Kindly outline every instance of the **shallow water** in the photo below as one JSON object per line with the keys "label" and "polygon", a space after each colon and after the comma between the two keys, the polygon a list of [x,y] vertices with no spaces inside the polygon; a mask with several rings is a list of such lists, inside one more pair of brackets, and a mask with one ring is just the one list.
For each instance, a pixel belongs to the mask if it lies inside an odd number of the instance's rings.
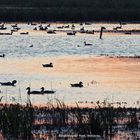
{"label": "shallow water", "polygon": [[[26,102],[26,87],[30,86],[34,90],[39,90],[43,86],[47,89],[51,89],[56,90],[56,94],[52,95],[36,96],[31,96],[31,102],[39,104],[43,104],[55,98],[59,99],[69,104],[74,104],[79,101],[87,101],[89,106],[94,106],[94,104],[90,104],[91,101],[95,102],[98,100],[106,100],[111,102],[124,101],[128,102],[128,106],[135,106],[134,102],[140,99],[140,77],[139,73],[140,67],[140,59],[120,59],[111,58],[113,59],[96,57],[102,54],[116,56],[121,55],[125,56],[129,56],[140,55],[140,35],[108,35],[104,34],[101,41],[98,34],[92,35],[87,35],[81,34],[74,36],[67,36],[63,33],[64,34],[59,33],[55,35],[49,35],[44,32],[35,33],[33,32],[28,35],[18,35],[18,33],[11,36],[0,36],[0,54],[6,53],[6,58],[0,58],[0,82],[9,81],[15,79],[19,82],[16,87],[0,87],[1,91],[2,91],[1,96],[4,96],[3,102],[18,102],[21,93],[22,100],[22,104]],[[73,83],[83,81],[84,83],[84,88],[71,88],[69,83]],[[54,62],[54,69],[44,69],[42,66],[43,63]],[[84,41],[94,44],[91,46],[84,46]],[[24,25],[19,25],[26,30],[32,29]],[[135,28],[135,25],[127,27]],[[34,45],[34,47],[30,48],[29,45]],[[98,26],[94,28],[100,28],[99,24]],[[112,27],[117,25],[109,25]],[[77,47],[78,44],[81,47]],[[139,26],[137,24],[137,29]]]}
{"label": "shallow water", "polygon": [[[52,56],[56,56],[83,55],[89,55],[96,56],[102,54],[117,55],[132,56],[136,55],[140,55],[140,46],[139,48],[140,40],[140,36],[136,35],[128,36],[104,36],[103,40],[98,39],[98,36],[90,35],[79,35],[75,36],[57,35],[47,35],[33,36],[35,35],[23,36],[14,35],[12,36],[0,36],[1,40],[0,53],[6,53],[6,56],[9,57],[21,58],[25,57]],[[90,46],[84,46],[84,41],[87,41],[87,43],[91,43],[94,45]],[[28,47],[33,44],[35,46],[32,48]],[[78,48],[77,45],[81,45]]]}

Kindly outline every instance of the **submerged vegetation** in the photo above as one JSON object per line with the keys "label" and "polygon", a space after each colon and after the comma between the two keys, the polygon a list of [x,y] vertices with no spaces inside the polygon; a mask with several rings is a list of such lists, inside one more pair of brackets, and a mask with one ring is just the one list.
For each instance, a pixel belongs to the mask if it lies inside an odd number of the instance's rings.
{"label": "submerged vegetation", "polygon": [[[24,106],[17,104],[12,105],[4,104],[0,104],[0,127],[2,135],[7,138],[30,139],[40,137],[44,137],[44,139],[48,137],[59,137],[60,133],[62,135],[66,134],[69,135],[95,135],[102,138],[109,137],[113,137],[119,131],[133,131],[138,132],[140,125],[140,109],[136,108],[127,108],[123,107],[115,108],[111,106],[107,106],[101,107],[100,105],[96,108],[83,108],[75,107],[71,108],[66,106],[65,104],[58,101],[57,106],[50,105],[43,107],[39,107],[30,105]],[[133,134],[133,138],[137,138],[137,132],[135,137]]]}
{"label": "submerged vegetation", "polygon": [[71,1],[65,0],[15,0],[1,0],[0,3],[0,11],[1,9],[0,16],[0,20],[3,21],[96,21],[94,20],[102,21],[106,21],[104,20],[111,21],[118,21],[122,20],[129,21],[140,21],[140,10],[139,12],[140,6],[140,1],[138,0],[86,0],[69,0]]}

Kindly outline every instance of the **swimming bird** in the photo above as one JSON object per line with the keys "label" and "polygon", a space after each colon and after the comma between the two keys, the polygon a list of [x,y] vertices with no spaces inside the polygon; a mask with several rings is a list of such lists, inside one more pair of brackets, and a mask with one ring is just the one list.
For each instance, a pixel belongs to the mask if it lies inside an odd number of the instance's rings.
{"label": "swimming bird", "polygon": [[43,95],[44,93],[43,94],[43,89],[40,90],[42,91],[31,91],[30,87],[28,87],[26,88],[27,92],[28,95],[33,94],[37,94],[35,95],[39,94],[37,95]]}
{"label": "swimming bird", "polygon": [[79,83],[71,84],[70,83],[71,87],[79,87],[79,88],[83,87],[83,82],[80,81]]}
{"label": "swimming bird", "polygon": [[92,44],[85,43],[87,42],[85,40],[84,45],[87,46],[92,46]]}
{"label": "swimming bird", "polygon": [[48,67],[52,68],[53,67],[53,63],[51,62],[48,64],[42,64],[43,67]]}
{"label": "swimming bird", "polygon": [[1,56],[0,54],[0,57],[3,57],[4,59],[5,55],[6,54],[2,54]]}
{"label": "swimming bird", "polygon": [[14,80],[11,82],[0,82],[1,86],[16,86],[14,85],[18,82],[15,80]]}
{"label": "swimming bird", "polygon": [[47,30],[47,33],[50,34],[56,34],[55,30]]}
{"label": "swimming bird", "polygon": [[43,94],[53,94],[57,91],[49,90],[45,90],[43,86],[41,89]]}

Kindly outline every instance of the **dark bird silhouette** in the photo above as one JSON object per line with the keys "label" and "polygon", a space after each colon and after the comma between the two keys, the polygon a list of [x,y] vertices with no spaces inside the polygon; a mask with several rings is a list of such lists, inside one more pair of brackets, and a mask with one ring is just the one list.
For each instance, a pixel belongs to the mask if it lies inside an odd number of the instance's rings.
{"label": "dark bird silhouette", "polygon": [[1,56],[0,54],[0,57],[3,57],[4,59],[5,55],[6,54],[2,54]]}
{"label": "dark bird silhouette", "polygon": [[37,27],[36,27],[32,30],[37,30]]}
{"label": "dark bird silhouette", "polygon": [[103,30],[107,29],[105,27],[101,27],[100,35],[100,39],[102,39],[102,36]]}
{"label": "dark bird silhouette", "polygon": [[43,90],[42,88],[41,91],[31,91],[30,87],[27,87],[26,90],[27,90],[27,94],[30,95],[30,94],[43,95],[43,93],[44,95]]}
{"label": "dark bird silhouette", "polygon": [[16,86],[14,85],[18,82],[15,80],[14,80],[11,82],[0,82],[1,86]]}
{"label": "dark bird silhouette", "polygon": [[86,43],[86,40],[84,43],[85,46],[92,46],[92,44]]}
{"label": "dark bird silhouette", "polygon": [[83,82],[80,81],[79,83],[71,84],[70,83],[71,87],[81,87],[79,88],[83,87]]}
{"label": "dark bird silhouette", "polygon": [[51,62],[48,64],[42,64],[43,67],[48,67],[52,68],[53,67],[53,63]]}
{"label": "dark bird silhouette", "polygon": [[45,90],[43,86],[41,89],[44,95],[45,94],[53,94],[57,91],[49,90]]}

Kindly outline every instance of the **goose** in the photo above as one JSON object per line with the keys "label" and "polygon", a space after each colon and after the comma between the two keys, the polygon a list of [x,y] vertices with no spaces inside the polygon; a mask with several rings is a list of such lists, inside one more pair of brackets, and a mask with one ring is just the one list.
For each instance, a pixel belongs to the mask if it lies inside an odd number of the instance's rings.
{"label": "goose", "polygon": [[92,44],[85,43],[87,42],[85,40],[84,45],[87,46],[91,46]]}
{"label": "goose", "polygon": [[28,87],[26,88],[27,92],[28,95],[33,94],[37,94],[40,95],[38,94],[42,95],[45,93],[43,93],[43,89],[40,90],[42,91],[31,91],[30,87]]}
{"label": "goose", "polygon": [[53,63],[51,62],[48,64],[42,64],[43,67],[53,67]]}
{"label": "goose", "polygon": [[79,83],[71,84],[70,83],[71,87],[79,87],[79,88],[83,87],[83,82],[80,81]]}
{"label": "goose", "polygon": [[18,82],[15,80],[14,80],[11,82],[0,82],[1,86],[16,86],[14,85]]}
{"label": "goose", "polygon": [[0,54],[0,57],[3,57],[4,59],[5,55],[6,54],[2,54],[1,56]]}
{"label": "goose", "polygon": [[49,90],[44,90],[44,87],[41,88],[43,94],[53,94],[57,91]]}

